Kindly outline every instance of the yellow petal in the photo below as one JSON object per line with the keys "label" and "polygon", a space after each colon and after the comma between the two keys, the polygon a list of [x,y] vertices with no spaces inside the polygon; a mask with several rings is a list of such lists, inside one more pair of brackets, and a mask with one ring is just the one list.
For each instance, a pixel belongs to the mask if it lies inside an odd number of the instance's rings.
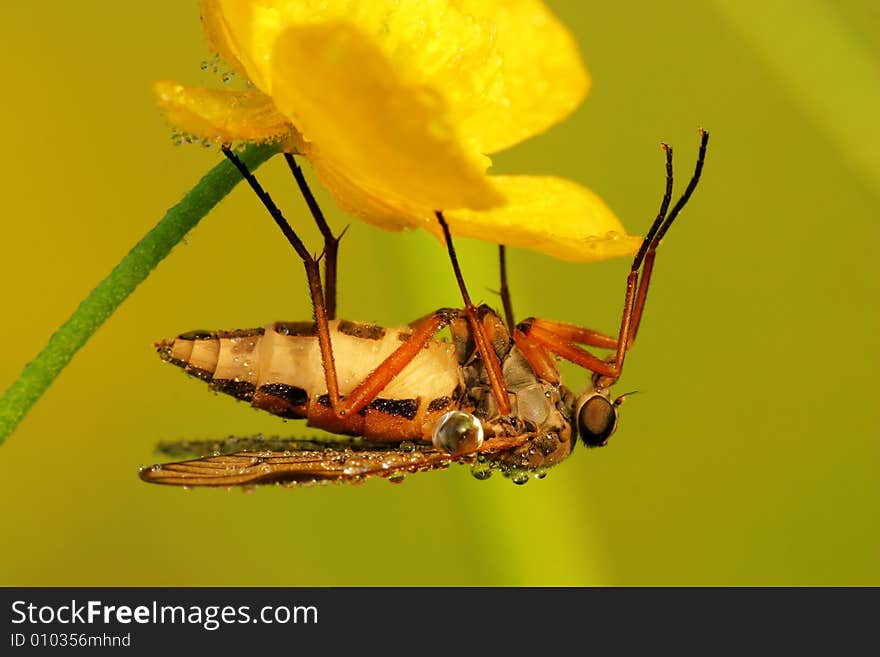
{"label": "yellow petal", "polygon": [[481,152],[492,153],[509,147],[545,130],[564,119],[580,105],[589,90],[590,79],[573,35],[539,0],[510,0],[490,3],[470,0],[464,3],[465,11],[482,7],[495,26],[493,37],[496,49],[501,61],[496,80],[486,87],[484,96],[472,94],[462,99],[467,103],[456,112],[462,118],[461,129],[474,140]]}
{"label": "yellow petal", "polygon": [[219,55],[232,70],[246,78],[248,74],[240,59],[238,46],[233,39],[218,0],[200,0],[200,11],[202,23],[208,45],[211,50]]}
{"label": "yellow petal", "polygon": [[228,143],[238,140],[253,142],[269,141],[296,136],[295,131],[287,118],[276,110],[270,98],[258,91],[236,91],[184,86],[168,81],[160,81],[153,86],[159,106],[164,111],[169,122],[182,131],[202,138]]}
{"label": "yellow petal", "polygon": [[[207,0],[221,28],[211,29],[209,35],[215,42],[232,44],[226,49],[242,62],[249,78],[267,94],[274,96],[287,81],[275,79],[273,58],[276,39],[287,29],[312,25],[345,23],[358,29],[404,83],[432,89],[446,103],[448,115],[468,150],[485,153],[498,151],[540,132],[563,119],[575,109],[587,93],[590,81],[573,36],[540,0],[408,0],[357,2],[346,0]],[[299,71],[300,76],[313,75],[307,69]]]}
{"label": "yellow petal", "polygon": [[346,23],[317,23],[287,30],[276,40],[272,56],[273,99],[277,108],[287,116],[311,145],[306,152],[322,163],[323,167],[345,177],[350,184],[391,206],[400,206],[424,214],[450,207],[485,209],[504,202],[484,173],[488,160],[463,149],[455,128],[448,119],[444,100],[430,88],[403,81],[380,51],[359,30]]}
{"label": "yellow petal", "polygon": [[[444,213],[453,236],[470,237],[512,246],[532,249],[560,259],[571,261],[594,261],[635,254],[641,243],[641,237],[627,235],[621,223],[610,209],[596,194],[568,180],[552,177],[512,176],[492,176],[492,180],[509,201],[505,206],[487,211],[451,210]],[[440,228],[432,226],[431,230],[440,236]]]}
{"label": "yellow petal", "polygon": [[374,192],[351,179],[345,170],[338,167],[333,159],[325,158],[319,148],[314,144],[307,143],[301,152],[307,156],[323,186],[330,192],[340,210],[381,228],[394,231],[409,228],[422,227],[433,231],[433,224],[437,222],[433,209],[418,207],[398,197],[392,201],[388,195]]}

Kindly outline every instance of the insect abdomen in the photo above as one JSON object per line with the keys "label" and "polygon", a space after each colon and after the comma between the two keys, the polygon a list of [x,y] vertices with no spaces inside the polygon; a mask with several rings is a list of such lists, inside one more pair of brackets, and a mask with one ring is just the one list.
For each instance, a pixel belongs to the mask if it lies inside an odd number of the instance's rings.
{"label": "insect abdomen", "polygon": [[[211,332],[197,331],[182,334],[175,339],[156,344],[161,358],[181,367],[191,375],[208,383],[212,389],[248,402],[254,406],[285,418],[309,418],[309,424],[334,432],[388,440],[422,439],[427,426],[432,426],[436,416],[449,409],[461,384],[461,375],[451,344],[433,341],[393,379],[367,409],[343,421],[333,415],[326,398],[326,385],[314,324],[277,322],[262,329]],[[344,321],[334,321],[329,324],[340,391],[343,396],[349,393],[407,338],[410,328],[390,329]]]}

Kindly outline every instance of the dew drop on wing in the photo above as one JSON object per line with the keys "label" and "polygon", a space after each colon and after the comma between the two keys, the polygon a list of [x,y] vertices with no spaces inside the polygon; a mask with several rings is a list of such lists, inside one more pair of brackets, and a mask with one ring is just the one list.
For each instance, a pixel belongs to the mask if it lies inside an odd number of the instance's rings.
{"label": "dew drop on wing", "polygon": [[352,477],[357,478],[359,477],[368,471],[368,465],[364,459],[354,456],[356,457],[349,457],[343,464],[343,474]]}
{"label": "dew drop on wing", "polygon": [[402,472],[397,472],[388,476],[387,479],[390,483],[395,484],[399,484],[403,482],[406,478],[406,473]]}

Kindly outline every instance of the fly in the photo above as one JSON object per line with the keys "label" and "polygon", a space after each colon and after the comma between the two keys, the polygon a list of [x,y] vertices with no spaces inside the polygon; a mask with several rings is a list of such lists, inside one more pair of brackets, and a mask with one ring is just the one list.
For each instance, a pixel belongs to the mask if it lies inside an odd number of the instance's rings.
{"label": "fly", "polygon": [[[281,417],[307,420],[307,424],[347,438],[305,441],[261,438],[167,444],[159,448],[173,458],[188,454],[193,458],[141,469],[141,478],[147,482],[188,486],[217,486],[354,482],[373,476],[399,482],[409,473],[446,468],[453,463],[470,465],[474,475],[482,480],[498,469],[516,483],[525,483],[568,457],[579,439],[588,447],[603,447],[617,428],[619,408],[627,395],[613,397],[609,389],[618,380],[643,314],[658,245],[695,189],[703,169],[709,134],[703,129],[695,170],[683,194],[672,207],[672,149],[665,145],[666,186],[660,208],[633,261],[627,280],[620,328],[616,336],[570,324],[534,317],[515,324],[507,281],[504,245],[499,248],[504,319],[490,307],[473,305],[462,276],[448,224],[441,211],[436,212],[463,301],[460,309],[439,309],[405,327],[389,328],[335,319],[336,262],[339,237],[331,233],[292,155],[284,154],[326,243],[323,255],[313,258],[260,183],[229,148],[223,152],[243,175],[303,261],[314,308],[315,322],[275,322],[262,328],[230,331],[192,331],[156,344],[161,357],[217,390]],[[592,372],[590,386],[577,396],[563,384],[555,363],[558,356]],[[437,332],[449,328],[451,342],[437,339]],[[596,356],[584,347],[609,350],[607,357]],[[324,259],[324,281],[320,275],[320,259]]]}

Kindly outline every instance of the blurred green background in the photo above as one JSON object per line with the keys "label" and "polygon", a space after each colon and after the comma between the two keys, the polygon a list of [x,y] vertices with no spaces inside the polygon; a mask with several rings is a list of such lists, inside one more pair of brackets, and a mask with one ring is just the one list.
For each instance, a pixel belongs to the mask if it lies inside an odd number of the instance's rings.
{"label": "blurred green background", "polygon": [[[240,187],[188,237],[83,349],[0,451],[0,585],[735,585],[880,584],[880,519],[878,515],[877,292],[875,264],[880,222],[880,101],[880,11],[874,1],[550,2],[577,35],[595,82],[588,100],[568,122],[495,158],[495,172],[553,173],[577,180],[601,194],[633,233],[646,230],[664,187],[661,140],[674,145],[680,181],[692,170],[701,125],[713,132],[703,183],[660,252],[646,317],[619,389],[642,391],[625,405],[620,428],[607,449],[579,450],[544,480],[517,487],[499,476],[479,483],[464,468],[410,477],[401,487],[375,480],[360,486],[294,490],[182,490],[141,484],[137,466],[153,463],[156,440],[267,433],[314,434],[215,395],[157,359],[151,342],[189,329],[250,327],[311,314],[300,264],[249,191]],[[58,3],[3,4],[0,15],[5,71],[2,258],[3,308],[0,388],[5,389],[88,292],[220,156],[216,148],[176,147],[151,98],[150,84],[158,78],[219,85],[199,64],[207,57],[195,3]],[[391,234],[354,221],[342,245],[340,315],[393,326],[459,300],[444,251],[427,233]],[[540,315],[612,331],[617,328],[628,262],[571,265],[517,249],[508,256],[517,316]],[[497,303],[495,247],[461,240],[460,257],[473,296]],[[280,157],[261,168],[262,179],[316,250],[319,241]],[[332,226],[349,222],[318,189]],[[584,375],[568,369],[572,388],[582,388]]]}

